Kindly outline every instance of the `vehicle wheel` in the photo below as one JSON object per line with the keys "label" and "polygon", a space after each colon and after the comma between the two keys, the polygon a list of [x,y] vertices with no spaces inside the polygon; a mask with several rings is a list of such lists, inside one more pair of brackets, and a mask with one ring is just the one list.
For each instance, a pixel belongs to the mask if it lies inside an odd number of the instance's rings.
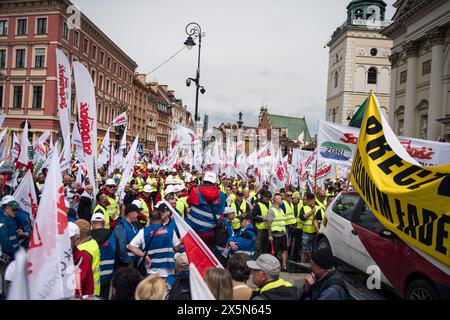
{"label": "vehicle wheel", "polygon": [[329,242],[326,237],[322,237],[319,241],[317,247],[317,249],[329,248],[331,251],[331,247]]}
{"label": "vehicle wheel", "polygon": [[431,283],[427,281],[422,279],[418,279],[411,282],[407,287],[405,299],[410,300],[439,300],[439,295],[435,288],[433,287]]}

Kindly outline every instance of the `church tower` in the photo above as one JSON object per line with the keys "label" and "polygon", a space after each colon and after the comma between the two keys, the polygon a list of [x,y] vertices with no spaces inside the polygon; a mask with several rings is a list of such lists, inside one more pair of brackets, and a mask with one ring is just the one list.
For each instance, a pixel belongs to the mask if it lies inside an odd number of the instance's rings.
{"label": "church tower", "polygon": [[347,125],[350,119],[371,91],[372,89],[378,98],[383,112],[387,118],[389,110],[390,76],[391,63],[388,58],[391,52],[392,41],[379,33],[390,24],[385,18],[386,3],[381,0],[352,0],[347,7],[347,20],[332,33],[331,40],[326,44],[329,48],[329,63],[327,83],[326,120],[337,123]]}

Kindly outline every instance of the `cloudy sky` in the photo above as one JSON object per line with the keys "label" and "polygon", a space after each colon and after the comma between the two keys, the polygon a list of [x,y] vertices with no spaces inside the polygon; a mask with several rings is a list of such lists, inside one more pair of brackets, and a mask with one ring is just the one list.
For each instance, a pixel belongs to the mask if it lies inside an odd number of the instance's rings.
{"label": "cloudy sky", "polygon": [[[237,121],[239,111],[243,110],[243,120],[245,125],[257,125],[257,117],[262,104],[267,105],[270,113],[300,117],[305,116],[312,136],[316,133],[318,120],[324,118],[326,97],[326,83],[328,64],[328,48],[323,48],[332,33],[346,18],[346,7],[350,0],[325,0],[317,1],[295,0],[132,0],[71,0],[138,64],[138,73],[148,73],[180,49],[186,39],[185,26],[192,21],[198,22],[206,35],[202,40],[201,67],[201,82],[207,92],[199,97],[199,112],[202,117],[204,113],[209,113],[210,125]],[[195,77],[198,50],[195,46],[192,50],[184,50],[162,67],[147,76],[147,80],[169,85],[193,114],[195,105],[195,86],[185,87],[186,77]],[[387,4],[387,18],[391,18],[394,12],[393,0],[384,0]]]}

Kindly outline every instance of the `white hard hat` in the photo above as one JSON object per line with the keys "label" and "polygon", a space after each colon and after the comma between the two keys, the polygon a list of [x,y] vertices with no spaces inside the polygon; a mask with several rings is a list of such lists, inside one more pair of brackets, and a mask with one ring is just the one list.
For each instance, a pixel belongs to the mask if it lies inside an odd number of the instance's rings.
{"label": "white hard hat", "polygon": [[217,177],[215,173],[213,172],[208,172],[206,173],[205,174],[205,175],[203,179],[203,181],[209,182],[215,184],[217,181]]}
{"label": "white hard hat", "polygon": [[136,199],[137,200],[132,201],[132,204],[136,206],[140,211],[143,209],[142,206],[142,202],[140,200]]}
{"label": "white hard hat", "polygon": [[175,186],[174,184],[174,192],[180,192],[185,189],[184,185],[180,184],[176,184]]}
{"label": "white hard hat", "polygon": [[172,184],[174,183],[174,179],[173,176],[168,176],[165,182],[165,184]]}
{"label": "white hard hat", "polygon": [[164,191],[164,195],[166,196],[177,191],[175,191],[175,186],[171,185],[169,185],[169,187],[168,185]]}
{"label": "white hard hat", "polygon": [[114,185],[115,186],[116,184],[114,180],[110,178],[111,179],[107,179],[105,184],[106,186],[110,186]]}
{"label": "white hard hat", "polygon": [[226,215],[230,213],[236,213],[236,210],[234,208],[230,207],[225,207],[224,212],[222,212]]}
{"label": "white hard hat", "polygon": [[150,185],[146,184],[143,189],[143,192],[150,193],[152,192],[152,187]]}
{"label": "white hard hat", "polygon": [[91,221],[99,221],[104,222],[105,220],[105,218],[103,214],[99,212],[97,212],[93,214],[91,218]]}
{"label": "white hard hat", "polygon": [[80,230],[78,226],[74,223],[72,222],[68,222],[69,233],[69,237],[71,238],[75,236],[79,236],[80,234]]}
{"label": "white hard hat", "polygon": [[2,199],[1,204],[2,206],[7,204],[8,203],[12,201],[15,201],[15,198],[11,195],[5,195]]}

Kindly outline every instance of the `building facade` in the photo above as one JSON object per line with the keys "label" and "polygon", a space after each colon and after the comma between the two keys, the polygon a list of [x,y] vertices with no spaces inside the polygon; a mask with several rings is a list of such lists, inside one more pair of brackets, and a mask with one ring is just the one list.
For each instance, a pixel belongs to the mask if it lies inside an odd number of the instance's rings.
{"label": "building facade", "polygon": [[[69,0],[35,1],[2,0],[0,4],[0,106],[6,117],[4,126],[19,132],[27,118],[34,141],[43,131],[60,132],[60,126],[57,111],[56,58],[56,48],[60,48],[68,57],[70,62],[79,61],[85,65],[91,74],[95,88],[97,101],[98,138],[103,137],[112,119],[125,110],[131,110],[133,79],[137,64],[125,53],[92,22],[84,14],[80,13],[80,25],[71,29],[68,19],[67,8],[73,4]],[[72,87],[72,123],[76,121],[77,110],[75,102],[75,88]],[[115,140],[116,136],[112,130],[110,139]]]}
{"label": "building facade", "polygon": [[391,52],[392,41],[379,33],[388,23],[385,19],[385,10],[386,4],[380,0],[353,0],[347,7],[347,20],[333,32],[331,39],[327,44],[329,48],[329,64],[327,82],[326,120],[337,123],[347,125],[354,113],[367,97],[372,89],[378,98],[383,113],[387,116],[389,109],[389,102],[391,65],[388,58]]}
{"label": "building facade", "polygon": [[146,82],[146,76],[143,74],[136,74],[133,81],[133,102],[129,116],[129,131],[133,140],[136,136],[140,136],[139,137],[138,143],[141,144],[142,149],[145,154],[149,153],[151,145],[146,142],[150,142],[151,134],[149,134],[149,128],[148,123],[150,114],[149,113],[148,90]]}
{"label": "building facade", "polygon": [[149,90],[149,103],[155,108],[157,112],[156,125],[156,140],[158,143],[158,148],[161,150],[167,150],[169,145],[172,119],[171,102],[167,94],[167,85],[160,85],[156,82],[152,82],[148,84]]}
{"label": "building facade", "polygon": [[391,98],[390,104],[393,110],[390,114],[388,121],[396,134],[430,140],[450,141],[450,2],[443,0],[399,0],[394,5],[397,9],[393,18],[394,22],[381,33],[393,40],[393,46],[390,58],[392,65],[392,73],[390,90]]}

